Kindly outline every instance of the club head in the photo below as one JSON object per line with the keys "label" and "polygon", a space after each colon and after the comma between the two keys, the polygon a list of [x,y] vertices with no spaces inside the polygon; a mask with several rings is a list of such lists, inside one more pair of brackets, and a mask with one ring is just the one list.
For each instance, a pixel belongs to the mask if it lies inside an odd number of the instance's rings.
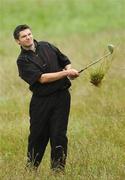
{"label": "club head", "polygon": [[109,43],[108,48],[109,52],[112,54],[114,50],[114,45],[110,44]]}

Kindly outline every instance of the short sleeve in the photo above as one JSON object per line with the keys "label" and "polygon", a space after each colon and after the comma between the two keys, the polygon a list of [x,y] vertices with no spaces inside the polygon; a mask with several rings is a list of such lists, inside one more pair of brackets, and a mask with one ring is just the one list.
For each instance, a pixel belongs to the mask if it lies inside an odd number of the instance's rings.
{"label": "short sleeve", "polygon": [[55,54],[56,53],[58,57],[59,63],[61,66],[62,67],[64,68],[66,65],[71,64],[71,63],[68,57],[61,52],[58,48],[51,44],[49,44],[53,50],[54,52],[55,50]]}
{"label": "short sleeve", "polygon": [[39,69],[36,65],[29,61],[28,61],[21,60],[17,61],[18,70],[19,72],[19,76],[30,85],[32,85],[39,79],[43,72]]}

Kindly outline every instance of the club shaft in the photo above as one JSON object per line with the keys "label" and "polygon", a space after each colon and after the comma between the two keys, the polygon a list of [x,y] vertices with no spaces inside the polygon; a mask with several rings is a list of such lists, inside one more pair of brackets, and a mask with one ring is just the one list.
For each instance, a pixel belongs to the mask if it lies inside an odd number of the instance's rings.
{"label": "club shaft", "polygon": [[102,60],[102,59],[107,57],[112,54],[111,52],[106,54],[105,55],[98,59],[89,64],[84,68],[79,71],[79,73],[80,73],[87,69],[93,65],[97,63]]}

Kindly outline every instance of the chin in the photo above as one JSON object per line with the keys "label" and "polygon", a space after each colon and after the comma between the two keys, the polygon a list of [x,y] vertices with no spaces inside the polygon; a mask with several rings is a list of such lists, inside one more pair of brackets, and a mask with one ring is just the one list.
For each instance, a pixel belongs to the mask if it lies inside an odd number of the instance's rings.
{"label": "chin", "polygon": [[29,48],[33,46],[33,43],[29,44],[27,44],[26,47]]}

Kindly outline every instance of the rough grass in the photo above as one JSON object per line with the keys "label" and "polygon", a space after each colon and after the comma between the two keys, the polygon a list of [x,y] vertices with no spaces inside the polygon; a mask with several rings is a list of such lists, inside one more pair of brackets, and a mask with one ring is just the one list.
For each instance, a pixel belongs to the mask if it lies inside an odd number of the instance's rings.
{"label": "rough grass", "polygon": [[[125,47],[124,43],[125,37],[124,26],[125,28],[124,17],[124,4],[122,0],[117,1],[113,0],[107,0],[103,1],[95,0],[76,0],[62,0],[22,1],[10,0],[0,1],[1,5],[1,25],[0,36],[2,44],[0,47],[0,179],[5,180],[44,180],[48,179],[53,180],[59,179],[74,180],[118,180],[125,179],[125,150],[125,131],[125,98],[124,94],[125,90],[125,64],[124,59],[125,55],[124,51]],[[64,52],[68,55],[72,61],[73,66],[79,70],[87,64],[104,54],[107,50],[106,46],[110,43],[116,45],[114,56],[111,66],[102,83],[101,87],[97,88],[90,83],[89,75],[92,69],[83,72],[77,80],[72,82],[72,88],[71,92],[72,98],[72,102],[68,132],[69,142],[67,165],[65,174],[53,174],[50,170],[50,147],[48,146],[42,163],[37,174],[26,172],[24,168],[25,166],[28,130],[29,126],[28,107],[31,95],[26,84],[19,79],[16,64],[16,60],[19,50],[12,38],[12,31],[16,25],[24,22],[31,25],[34,32],[35,38],[40,39],[44,38],[55,44]]]}

